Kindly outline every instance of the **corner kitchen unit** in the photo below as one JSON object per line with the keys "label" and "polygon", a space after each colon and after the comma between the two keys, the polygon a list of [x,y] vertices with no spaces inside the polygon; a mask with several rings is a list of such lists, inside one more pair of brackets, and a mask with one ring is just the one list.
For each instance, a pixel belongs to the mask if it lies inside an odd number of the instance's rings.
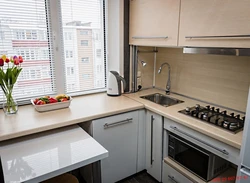
{"label": "corner kitchen unit", "polygon": [[[79,90],[71,91],[76,87],[82,87],[80,94],[85,94],[87,83],[95,87],[86,91],[87,95],[74,96],[69,108],[39,113],[30,105],[19,106],[17,115],[7,116],[0,110],[0,183],[22,182],[33,183],[50,180],[54,177],[66,174],[74,175],[80,183],[129,183],[135,174],[139,175],[142,171],[159,183],[212,183],[216,182],[243,183],[250,183],[249,141],[250,137],[250,58],[250,31],[250,0],[130,0],[116,0],[94,1],[101,4],[89,8],[90,1],[84,5],[88,8],[80,8],[86,1],[71,0],[57,1],[45,1],[39,0],[45,16],[44,22],[48,25],[52,25],[53,43],[47,42],[56,62],[48,62],[55,66],[55,74],[53,69],[42,73],[54,73],[48,76],[65,86],[57,88],[73,94]],[[14,40],[16,52],[24,53],[27,60],[34,56],[36,50],[19,50],[22,41],[26,49],[28,44],[38,37],[35,31],[25,30],[24,36],[9,26],[17,39],[28,37],[28,40]],[[125,93],[119,92],[114,96],[108,96],[106,92],[106,75],[111,69],[126,79],[126,87],[115,81],[113,86],[126,89]],[[96,22],[72,19],[68,23],[69,11],[81,13],[85,9],[93,11],[95,17],[100,14],[105,15],[97,18],[102,30],[97,30]],[[65,73],[65,78],[76,78],[80,83],[61,79],[61,73]],[[62,70],[61,55],[65,60],[66,67]],[[120,53],[122,49],[120,40],[124,40],[124,53]],[[72,49],[71,42],[76,42],[77,51]],[[0,33],[5,22],[0,20]],[[76,2],[77,6],[69,6],[66,2],[72,3]],[[61,10],[64,20],[57,16]],[[0,52],[4,51],[0,39]],[[76,7],[76,10],[65,11],[69,8]],[[44,6],[52,10],[50,15]],[[106,9],[112,13],[105,16]],[[63,49],[57,46],[66,43]],[[61,8],[60,3],[65,5],[65,10]],[[117,2],[120,9],[113,7]],[[44,30],[43,35],[51,35]],[[14,12],[11,8],[6,14]],[[54,68],[50,64],[47,68]],[[104,21],[108,16],[108,22]],[[0,34],[1,38],[6,34]],[[120,60],[123,54],[125,58]],[[139,61],[143,62],[144,68]]]}

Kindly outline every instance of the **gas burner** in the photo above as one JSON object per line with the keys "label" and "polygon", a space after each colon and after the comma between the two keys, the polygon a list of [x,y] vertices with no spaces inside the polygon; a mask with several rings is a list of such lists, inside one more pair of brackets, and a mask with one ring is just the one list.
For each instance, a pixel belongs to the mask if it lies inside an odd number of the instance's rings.
{"label": "gas burner", "polygon": [[200,119],[200,120],[205,122],[210,123],[226,130],[231,132],[236,133],[242,130],[244,125],[245,117],[240,118],[240,114],[236,115],[234,113],[228,114],[227,115],[227,111],[220,111],[220,109],[219,108],[211,107],[209,105],[205,107],[201,106],[198,104],[194,105],[196,106],[190,107],[186,107],[186,109],[179,111],[179,112],[192,117]]}

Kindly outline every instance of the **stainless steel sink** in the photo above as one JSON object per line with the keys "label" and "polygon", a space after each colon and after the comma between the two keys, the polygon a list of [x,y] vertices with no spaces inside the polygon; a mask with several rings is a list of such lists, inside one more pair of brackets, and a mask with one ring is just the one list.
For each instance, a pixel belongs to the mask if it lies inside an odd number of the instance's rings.
{"label": "stainless steel sink", "polygon": [[139,97],[147,100],[148,100],[161,105],[166,107],[181,103],[185,102],[165,95],[158,93],[156,93],[154,94],[143,96]]}

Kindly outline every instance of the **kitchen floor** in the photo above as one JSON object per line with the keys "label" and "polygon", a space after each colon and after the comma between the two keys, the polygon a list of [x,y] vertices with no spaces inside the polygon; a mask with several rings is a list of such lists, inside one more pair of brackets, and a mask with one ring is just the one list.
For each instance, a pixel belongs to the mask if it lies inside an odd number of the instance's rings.
{"label": "kitchen floor", "polygon": [[142,172],[141,172],[137,174],[127,178],[121,181],[117,182],[118,183],[160,183],[152,177],[145,171],[144,171]]}

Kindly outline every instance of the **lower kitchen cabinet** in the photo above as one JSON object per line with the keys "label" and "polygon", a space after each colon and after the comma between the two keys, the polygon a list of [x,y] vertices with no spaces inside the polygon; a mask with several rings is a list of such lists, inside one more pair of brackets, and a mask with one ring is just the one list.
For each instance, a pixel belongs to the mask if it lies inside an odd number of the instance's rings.
{"label": "lower kitchen cabinet", "polygon": [[193,183],[193,182],[180,173],[169,165],[165,163],[163,163],[163,183]]}
{"label": "lower kitchen cabinet", "polygon": [[146,168],[147,172],[157,180],[160,182],[162,181],[162,159],[163,161],[162,155],[162,151],[163,127],[163,121],[162,116],[159,115],[149,111],[146,111]]}
{"label": "lower kitchen cabinet", "polygon": [[102,160],[101,163],[102,183],[113,183],[136,173],[137,166],[138,138],[138,131],[139,111],[135,111],[95,120],[92,121],[92,132],[93,138],[97,141],[104,147],[109,151],[109,157]]}

